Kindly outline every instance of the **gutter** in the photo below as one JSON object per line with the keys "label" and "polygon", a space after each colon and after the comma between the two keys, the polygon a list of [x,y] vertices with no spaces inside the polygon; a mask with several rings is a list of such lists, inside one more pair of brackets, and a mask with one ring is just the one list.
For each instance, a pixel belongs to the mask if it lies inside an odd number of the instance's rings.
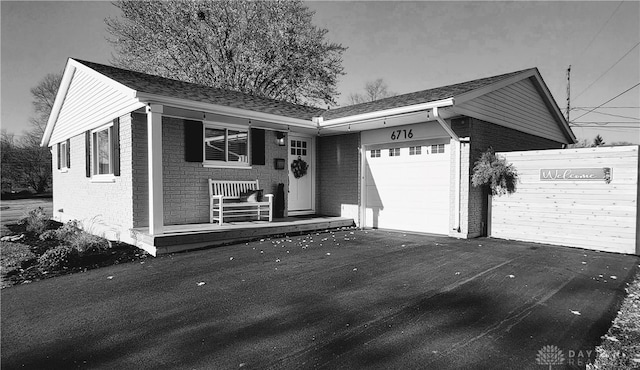
{"label": "gutter", "polygon": [[202,102],[196,102],[177,98],[173,98],[164,96],[138,92],[135,97],[141,102],[152,103],[190,110],[200,110],[212,113],[247,119],[260,120],[285,125],[316,130],[317,126],[311,120],[295,118],[243,109]]}
{"label": "gutter", "polygon": [[454,212],[457,216],[456,223],[453,228],[454,231],[461,232],[461,209],[462,205],[461,200],[462,168],[462,145],[469,142],[469,138],[461,138],[454,132],[450,126],[441,116],[438,111],[438,107],[433,107],[433,115],[436,120],[441,126],[451,137],[456,142],[457,148],[455,152],[455,161],[457,169],[457,173],[455,177],[454,190],[456,195],[456,199],[454,205]]}
{"label": "gutter", "polygon": [[432,112],[436,120],[442,127],[455,141],[459,142],[461,140],[458,136],[444,120],[438,113],[438,107],[433,107]]}
{"label": "gutter", "polygon": [[453,98],[452,98],[442,100],[389,109],[344,117],[328,120],[324,120],[323,117],[314,117],[314,121],[317,122],[318,128],[328,128],[344,126],[365,121],[388,118],[392,116],[397,116],[415,113],[440,107],[451,106],[453,105]]}

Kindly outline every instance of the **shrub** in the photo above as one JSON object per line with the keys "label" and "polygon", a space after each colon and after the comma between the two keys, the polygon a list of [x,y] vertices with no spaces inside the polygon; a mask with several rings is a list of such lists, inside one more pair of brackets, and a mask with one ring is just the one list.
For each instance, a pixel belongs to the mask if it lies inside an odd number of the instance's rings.
{"label": "shrub", "polygon": [[48,250],[44,254],[39,257],[38,261],[41,267],[47,270],[61,270],[59,269],[74,267],[79,263],[80,257],[77,249],[68,245],[61,245]]}
{"label": "shrub", "polygon": [[40,233],[39,239],[43,241],[51,240],[55,240],[57,239],[57,235],[56,231],[58,230],[48,230],[41,234]]}
{"label": "shrub", "polygon": [[88,233],[82,230],[80,223],[76,220],[72,220],[55,231],[55,237],[61,242],[74,248],[80,253],[97,253],[106,250],[110,248],[110,242],[105,239]]}
{"label": "shrub", "polygon": [[55,230],[55,238],[67,244],[71,244],[72,240],[85,231],[81,229],[79,221],[73,220],[66,223],[59,228]]}
{"label": "shrub", "polygon": [[104,251],[110,249],[110,242],[103,238],[82,231],[82,232],[76,235],[69,240],[68,241],[69,245],[75,248],[78,252],[83,253],[96,253]]}
{"label": "shrub", "polygon": [[498,195],[511,194],[515,192],[518,179],[518,175],[516,170],[512,164],[507,163],[506,159],[496,156],[493,150],[490,147],[487,151],[483,152],[479,160],[474,165],[474,172],[472,178],[472,183],[474,187],[485,186],[489,188],[491,195]]}
{"label": "shrub", "polygon": [[10,242],[0,241],[0,269],[3,275],[21,268],[30,261],[35,259],[36,255],[31,251],[29,246],[24,244]]}
{"label": "shrub", "polygon": [[50,219],[45,213],[42,207],[39,207],[28,212],[26,216],[22,218],[18,224],[25,225],[27,232],[30,232],[39,235],[43,233],[49,229],[50,223]]}

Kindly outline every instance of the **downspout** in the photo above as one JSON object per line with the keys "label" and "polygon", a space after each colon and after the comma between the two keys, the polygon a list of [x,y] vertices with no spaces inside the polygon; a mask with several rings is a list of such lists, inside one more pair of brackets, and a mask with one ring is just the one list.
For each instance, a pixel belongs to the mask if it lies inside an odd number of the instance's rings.
{"label": "downspout", "polygon": [[[438,113],[438,108],[434,107],[432,110],[433,115],[436,120],[455,142],[458,148],[455,152],[457,165],[457,173],[455,177],[454,192],[455,190],[456,198],[454,205],[454,215],[456,215],[456,223],[453,228],[453,230],[459,233],[461,230],[461,194],[462,172],[462,141],[449,125]],[[464,141],[468,143],[468,140]]]}

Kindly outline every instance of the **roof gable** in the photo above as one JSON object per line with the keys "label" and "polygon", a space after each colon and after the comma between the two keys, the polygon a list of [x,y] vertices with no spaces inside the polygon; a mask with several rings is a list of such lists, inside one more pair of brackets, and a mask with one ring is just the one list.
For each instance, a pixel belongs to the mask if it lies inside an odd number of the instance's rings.
{"label": "roof gable", "polygon": [[531,79],[527,78],[493,91],[468,100],[453,107],[454,111],[472,117],[530,134],[563,143],[570,142],[568,137],[541,96]]}
{"label": "roof gable", "polygon": [[60,87],[57,94],[42,141],[42,145],[52,145],[89,130],[99,127],[122,115],[145,106],[135,98],[135,92],[127,87],[105,77],[88,68],[77,63],[70,59],[67,64]]}
{"label": "roof gable", "polygon": [[407,106],[425,103],[453,98],[462,94],[483,88],[505,79],[518,75],[529,70],[523,70],[499,75],[436,88],[409,93],[395,96],[370,102],[348,106],[326,111],[322,116],[326,120],[334,119],[361,114]]}

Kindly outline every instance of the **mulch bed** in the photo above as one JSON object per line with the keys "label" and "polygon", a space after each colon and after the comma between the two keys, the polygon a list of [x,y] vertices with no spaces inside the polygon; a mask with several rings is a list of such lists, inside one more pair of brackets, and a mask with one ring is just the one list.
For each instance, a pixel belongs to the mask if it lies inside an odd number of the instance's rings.
{"label": "mulch bed", "polygon": [[[82,255],[77,266],[61,270],[51,271],[43,270],[38,264],[37,258],[30,261],[21,267],[22,269],[12,271],[1,277],[0,287],[5,288],[19,284],[23,284],[54,277],[75,273],[106,266],[140,260],[145,258],[149,255],[140,249],[126,243],[111,241],[112,247],[106,251],[98,253]],[[30,246],[32,252],[38,257],[44,253],[48,249],[58,246],[60,242],[56,240],[40,240],[36,235],[27,232],[24,225],[13,224],[5,226],[15,235],[25,234],[24,238],[17,242]],[[61,224],[53,222],[51,228],[54,229],[58,228]]]}

